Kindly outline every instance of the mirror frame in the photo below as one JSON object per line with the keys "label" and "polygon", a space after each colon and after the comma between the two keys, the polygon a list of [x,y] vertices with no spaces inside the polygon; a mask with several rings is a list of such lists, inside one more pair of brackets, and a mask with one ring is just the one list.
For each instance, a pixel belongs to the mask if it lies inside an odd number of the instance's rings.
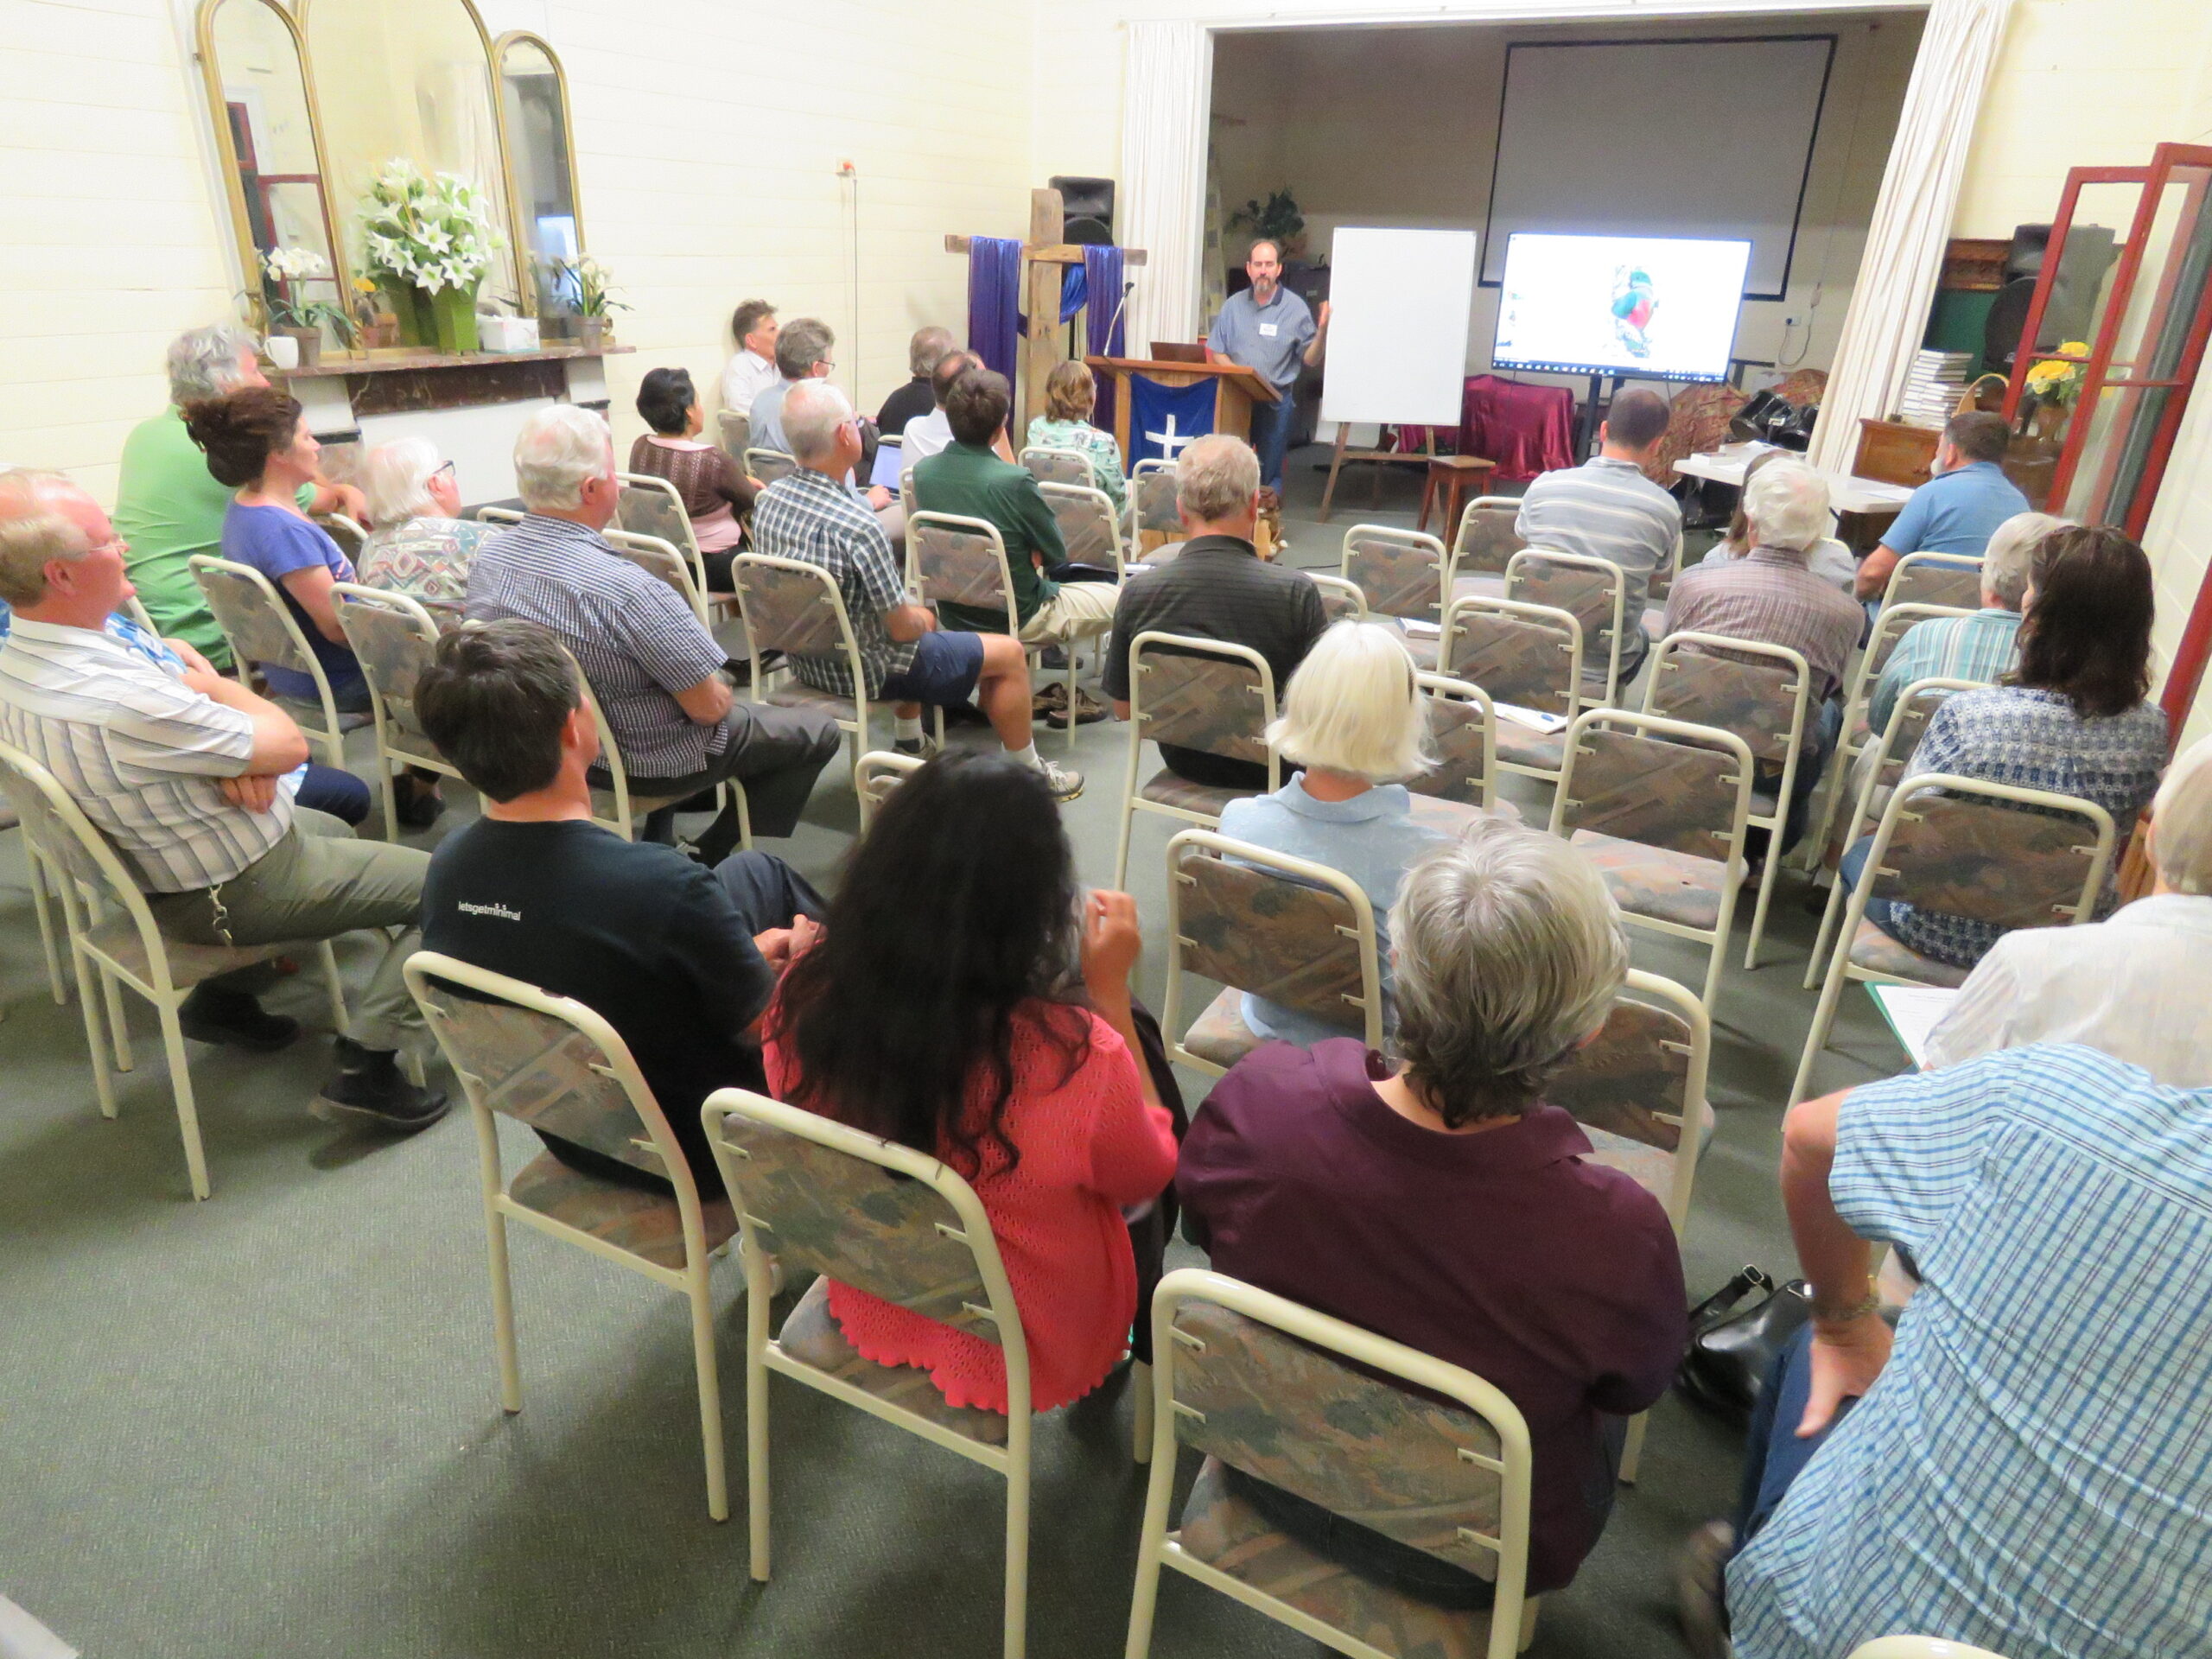
{"label": "mirror frame", "polygon": [[576,222],[576,242],[579,257],[588,251],[575,159],[575,130],[564,66],[550,43],[533,31],[516,29],[500,35],[493,43],[493,91],[501,136],[505,181],[518,289],[525,251],[521,245],[524,237],[514,163],[517,142],[507,130],[508,108],[504,92],[504,61],[511,46],[526,42],[541,52],[553,69],[563,128],[565,162],[572,210]]}
{"label": "mirror frame", "polygon": [[[350,311],[353,297],[353,274],[334,219],[329,170],[323,146],[322,129],[313,67],[301,24],[277,0],[200,0],[195,22],[197,50],[239,259],[238,275],[243,289],[257,289],[262,254],[254,245],[241,176],[240,161],[232,137],[214,35],[215,14],[223,5],[257,6],[278,17],[291,39],[300,71],[310,137],[320,186],[318,194],[334,278],[338,287],[338,303]],[[503,168],[506,160],[504,145],[501,153]]]}

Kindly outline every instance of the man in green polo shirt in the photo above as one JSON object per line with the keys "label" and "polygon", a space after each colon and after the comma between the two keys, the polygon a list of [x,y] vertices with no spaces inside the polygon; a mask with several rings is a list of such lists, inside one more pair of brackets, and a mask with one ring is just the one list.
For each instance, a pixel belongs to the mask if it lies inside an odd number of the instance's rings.
{"label": "man in green polo shirt", "polygon": [[[162,635],[185,639],[222,671],[232,666],[231,654],[188,568],[191,556],[219,552],[223,520],[233,493],[209,474],[205,455],[187,434],[180,410],[188,401],[221,396],[241,387],[268,384],[258,368],[251,340],[241,331],[219,325],[190,331],[172,342],[166,357],[171,404],[162,414],[139,423],[124,442],[113,525],[129,545],[127,569],[138,596]],[[365,512],[360,493],[350,487],[320,483],[302,487],[299,505],[312,513],[343,512],[359,519]]]}

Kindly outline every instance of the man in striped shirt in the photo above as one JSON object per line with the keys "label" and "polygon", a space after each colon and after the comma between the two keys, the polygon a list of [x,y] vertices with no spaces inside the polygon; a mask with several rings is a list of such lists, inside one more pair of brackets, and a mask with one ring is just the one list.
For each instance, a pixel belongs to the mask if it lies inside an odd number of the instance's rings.
{"label": "man in striped shirt", "polygon": [[[1546,472],[1529,485],[1516,522],[1516,532],[1531,546],[1604,559],[1619,567],[1625,579],[1620,661],[1621,683],[1624,685],[1640,667],[1649,645],[1641,627],[1652,572],[1672,561],[1681,534],[1681,508],[1673,497],[1646,476],[1642,469],[1655,456],[1668,431],[1671,410],[1665,398],[1648,389],[1635,386],[1615,397],[1599,430],[1599,453],[1580,467]],[[1586,640],[1586,658],[1597,648],[1597,642]]]}
{"label": "man in striped shirt", "polygon": [[[446,1112],[446,1096],[412,1086],[397,1071],[397,1050],[422,1027],[400,969],[412,950],[427,855],[411,848],[358,841],[340,820],[296,806],[282,780],[307,758],[306,741],[286,713],[214,671],[190,645],[169,639],[175,668],[111,636],[106,619],[132,592],[123,563],[127,548],[92,498],[59,474],[0,474],[0,596],[16,610],[10,641],[0,656],[0,739],[47,768],[132,869],[164,935],[189,944],[247,947],[397,926],[337,1049],[338,1070],[310,1107],[318,1116],[357,1117],[408,1132],[429,1126]],[[185,1001],[181,1020],[188,1036],[265,1052],[285,1046],[297,1033],[297,1021],[262,1011],[257,999],[279,976],[270,963],[207,980]]]}

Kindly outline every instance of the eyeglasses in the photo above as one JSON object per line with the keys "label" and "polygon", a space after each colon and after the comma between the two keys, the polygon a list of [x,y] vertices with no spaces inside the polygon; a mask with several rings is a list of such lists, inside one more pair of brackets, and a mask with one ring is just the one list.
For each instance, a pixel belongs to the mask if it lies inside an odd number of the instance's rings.
{"label": "eyeglasses", "polygon": [[430,476],[434,480],[442,476],[451,480],[456,477],[454,463],[450,460],[436,468]]}

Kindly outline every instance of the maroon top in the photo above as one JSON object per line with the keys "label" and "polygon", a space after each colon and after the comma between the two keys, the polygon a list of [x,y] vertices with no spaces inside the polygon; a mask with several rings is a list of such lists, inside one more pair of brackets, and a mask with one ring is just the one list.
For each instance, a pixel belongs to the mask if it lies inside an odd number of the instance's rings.
{"label": "maroon top", "polygon": [[1583,1160],[1592,1148],[1574,1120],[1560,1108],[1539,1107],[1514,1124],[1460,1136],[1425,1128],[1395,1114],[1372,1090],[1390,1068],[1353,1039],[1333,1039],[1306,1049],[1271,1043],[1249,1054],[1217,1084],[1192,1122],[1176,1178],[1192,1237],[1210,1251],[1214,1268],[1465,1368],[1503,1390],[1528,1420],[1534,1456],[1529,1594],[1564,1587],[1596,1541],[1614,1476],[1601,1444],[1599,1413],[1630,1414],[1652,1405],[1669,1386],[1687,1341],[1686,1294],[1676,1243],[1662,1205],[1628,1175]]}

